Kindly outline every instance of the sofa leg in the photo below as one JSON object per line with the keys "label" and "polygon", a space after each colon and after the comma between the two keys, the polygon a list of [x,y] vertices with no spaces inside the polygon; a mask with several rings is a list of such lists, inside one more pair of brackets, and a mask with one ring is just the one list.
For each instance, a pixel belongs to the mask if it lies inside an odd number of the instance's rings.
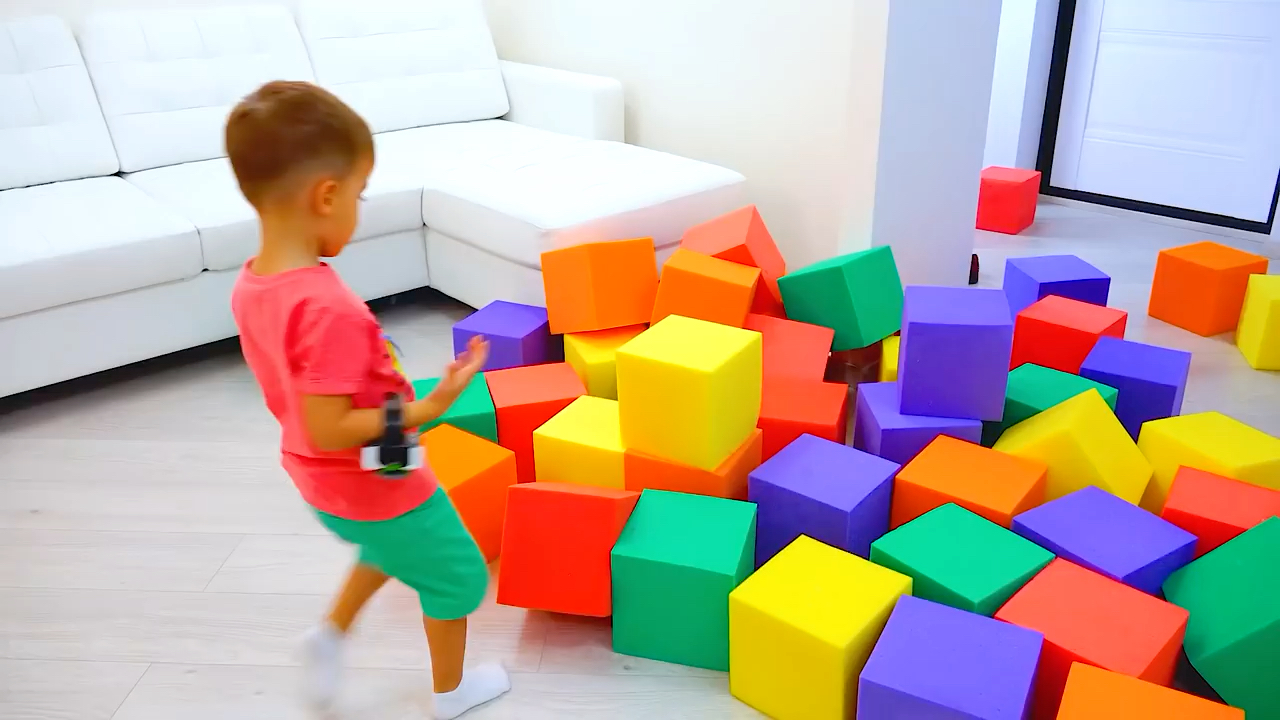
{"label": "sofa leg", "polygon": [[978,283],[980,269],[978,256],[975,252],[973,255],[972,253],[969,274],[968,285],[974,285]]}

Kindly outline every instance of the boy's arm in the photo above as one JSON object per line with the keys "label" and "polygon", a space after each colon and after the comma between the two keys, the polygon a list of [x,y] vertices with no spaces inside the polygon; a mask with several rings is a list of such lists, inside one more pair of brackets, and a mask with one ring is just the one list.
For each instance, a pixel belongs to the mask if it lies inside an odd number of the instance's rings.
{"label": "boy's arm", "polygon": [[[332,452],[362,447],[381,437],[385,426],[385,414],[382,408],[355,409],[351,395],[305,394],[303,398],[303,413],[305,425],[313,445],[319,450]],[[405,405],[405,428],[417,427],[440,417],[453,403],[486,361],[488,353],[488,344],[482,338],[474,337],[466,350],[445,369],[444,376],[430,394]]]}

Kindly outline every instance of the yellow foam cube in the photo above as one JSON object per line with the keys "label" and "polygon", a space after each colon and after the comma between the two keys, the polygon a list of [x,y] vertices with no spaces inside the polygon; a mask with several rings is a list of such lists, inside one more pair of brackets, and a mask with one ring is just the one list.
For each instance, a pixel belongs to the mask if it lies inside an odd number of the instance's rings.
{"label": "yellow foam cube", "polygon": [[675,315],[665,318],[618,349],[616,363],[622,439],[628,449],[705,470],[714,470],[747,440],[756,428],[760,411],[762,346],[760,333]]}
{"label": "yellow foam cube", "polygon": [[880,382],[893,382],[897,380],[900,337],[896,335],[892,335],[883,340],[881,346],[881,355],[878,378]]}
{"label": "yellow foam cube", "polygon": [[857,679],[900,596],[911,593],[911,578],[802,535],[741,584],[729,596],[730,691],[737,699],[776,720],[844,720],[855,715]]}
{"label": "yellow foam cube", "polygon": [[1136,505],[1142,498],[1152,475],[1152,467],[1097,390],[1090,389],[1009,428],[994,445],[994,449],[1015,456],[1038,460],[1048,465],[1045,501],[1053,500],[1090,485],[1096,486]]}
{"label": "yellow foam cube", "polygon": [[565,334],[564,339],[565,359],[581,378],[589,395],[617,400],[616,361],[616,350],[646,329],[642,325],[589,332]]}
{"label": "yellow foam cube", "polygon": [[1236,336],[1237,346],[1252,367],[1261,370],[1280,370],[1280,275],[1266,275],[1256,274],[1249,277],[1245,299]]}
{"label": "yellow foam cube", "polygon": [[1264,487],[1280,490],[1280,439],[1265,433],[1219,412],[1204,412],[1149,421],[1143,424],[1137,445],[1153,466],[1153,479],[1141,503],[1142,507],[1156,513],[1161,512],[1178,467],[1185,466],[1217,474]]}
{"label": "yellow foam cube", "polygon": [[582,395],[533,432],[533,442],[536,479],[541,482],[556,482],[624,489],[624,451],[621,439],[618,405],[617,401]]}

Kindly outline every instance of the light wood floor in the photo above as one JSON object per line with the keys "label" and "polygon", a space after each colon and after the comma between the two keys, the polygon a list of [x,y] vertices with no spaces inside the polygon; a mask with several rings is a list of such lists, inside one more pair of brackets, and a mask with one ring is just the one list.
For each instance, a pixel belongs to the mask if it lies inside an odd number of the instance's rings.
{"label": "light wood floor", "polygon": [[[314,522],[276,463],[276,429],[233,345],[111,374],[0,405],[0,719],[19,720],[293,720],[308,717],[295,701],[295,639],[322,611],[351,555]],[[478,720],[703,718],[733,720],[762,717],[729,697],[726,676],[612,654],[607,622],[561,618],[488,604],[472,621],[471,650],[475,659],[502,659],[514,673],[511,696],[473,715]],[[1185,411],[1219,409],[1271,433],[1280,433],[1280,377],[1249,370],[1228,338],[1202,339],[1150,320],[1143,311],[1156,248],[1200,238],[1194,233],[1054,206],[1043,206],[1040,223],[1029,234],[1012,239],[982,234],[985,285],[997,284],[1005,255],[1073,251],[1115,275],[1114,303],[1131,311],[1130,337],[1196,351]],[[340,718],[402,720],[419,717],[427,685],[426,655],[414,597],[394,586],[372,604],[350,649],[351,671]],[[467,309],[430,294],[385,309],[382,320],[405,351],[410,374],[432,375],[450,356],[448,329]]]}

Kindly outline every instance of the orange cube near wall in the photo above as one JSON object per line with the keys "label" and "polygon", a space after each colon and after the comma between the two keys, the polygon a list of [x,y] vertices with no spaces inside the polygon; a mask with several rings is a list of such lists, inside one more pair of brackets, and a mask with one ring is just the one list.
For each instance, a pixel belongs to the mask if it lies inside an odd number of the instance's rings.
{"label": "orange cube near wall", "polygon": [[686,231],[681,241],[681,247],[706,255],[761,269],[761,281],[757,286],[750,312],[778,317],[786,317],[777,280],[787,272],[785,262],[755,205],[749,205],[693,227]]}
{"label": "orange cube near wall", "polygon": [[979,229],[1015,235],[1033,224],[1041,179],[1041,173],[1037,171],[992,166],[983,170],[981,175],[976,227]]}
{"label": "orange cube near wall", "polygon": [[745,501],[747,497],[748,474],[762,463],[763,433],[757,428],[747,441],[714,470],[705,470],[656,457],[634,450],[626,450],[624,457],[625,479],[626,489],[637,491],[648,489],[711,496]]}
{"label": "orange cube near wall", "polygon": [[509,490],[496,602],[504,605],[594,617],[609,617],[612,613],[611,552],[640,496],[638,492],[591,486],[540,482],[513,486]]}
{"label": "orange cube near wall", "polygon": [[843,444],[846,440],[848,413],[848,384],[777,377],[770,377],[763,380],[761,409],[758,427],[764,432],[763,457],[766,461],[804,433],[821,438]]}
{"label": "orange cube near wall", "polygon": [[762,376],[767,377],[791,377],[799,379],[821,380],[825,376],[835,331],[830,328],[758,314],[748,314],[744,328],[762,334]]}
{"label": "orange cube near wall", "polygon": [[499,444],[515,452],[519,482],[532,482],[535,477],[533,446],[533,432],[579,397],[586,394],[586,389],[581,379],[568,363],[553,363],[490,371],[484,375],[494,404],[497,421]]}
{"label": "orange cube near wall", "polygon": [[1250,274],[1267,274],[1269,258],[1208,241],[1161,250],[1158,255],[1148,309],[1149,316],[1205,337],[1236,330],[1239,321]]}
{"label": "orange cube near wall", "polygon": [[652,312],[658,284],[657,262],[652,238],[635,239],[585,244],[542,253],[541,260],[550,331],[554,334],[585,332],[645,324]]}
{"label": "orange cube near wall", "polygon": [[750,309],[760,274],[759,269],[704,255],[682,248],[677,250],[664,265],[650,324],[655,324],[669,315],[677,315],[741,328]]}
{"label": "orange cube near wall", "polygon": [[440,425],[422,435],[421,443],[425,448],[430,466],[484,555],[487,562],[492,562],[499,556],[509,487],[517,482],[516,461],[513,451],[450,425]]}
{"label": "orange cube near wall", "polygon": [[1015,369],[1023,364],[1030,363],[1077,375],[1081,366],[1102,335],[1124,338],[1128,313],[1118,309],[1096,305],[1058,296],[1047,296],[1020,311],[1016,317],[1010,369]]}

